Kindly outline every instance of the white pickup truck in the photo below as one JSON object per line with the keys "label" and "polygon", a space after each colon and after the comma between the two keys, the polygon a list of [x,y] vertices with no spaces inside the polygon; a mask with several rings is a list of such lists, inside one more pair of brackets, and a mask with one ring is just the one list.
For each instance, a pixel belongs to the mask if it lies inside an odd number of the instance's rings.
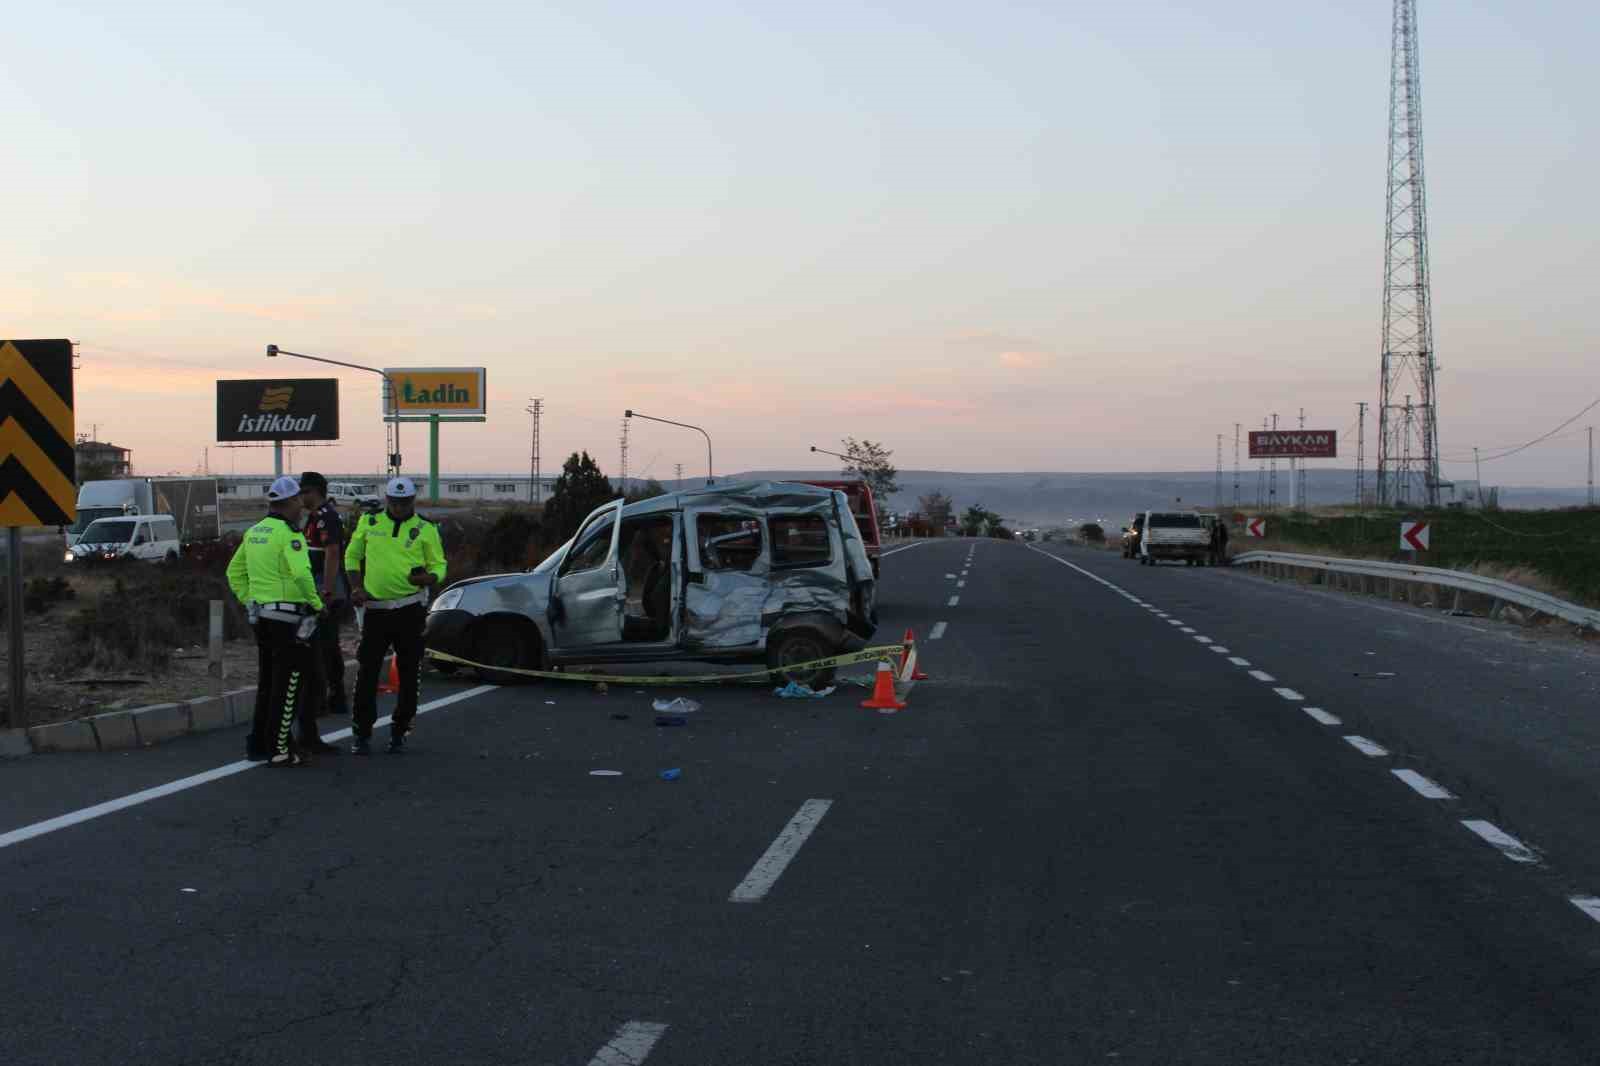
{"label": "white pickup truck", "polygon": [[1194,513],[1149,511],[1145,514],[1144,532],[1139,545],[1139,560],[1142,565],[1154,565],[1165,559],[1184,559],[1188,565],[1204,565],[1209,555],[1210,532],[1200,515]]}

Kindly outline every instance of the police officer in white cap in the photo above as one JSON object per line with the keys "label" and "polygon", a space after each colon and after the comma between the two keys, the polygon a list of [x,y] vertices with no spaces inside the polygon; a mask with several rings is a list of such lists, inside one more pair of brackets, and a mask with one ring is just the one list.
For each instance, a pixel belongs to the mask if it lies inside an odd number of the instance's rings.
{"label": "police officer in white cap", "polygon": [[247,743],[247,757],[281,767],[298,766],[302,759],[292,742],[291,729],[311,671],[311,637],[324,606],[318,592],[303,534],[298,530],[303,511],[300,486],[294,478],[285,476],[274,479],[267,492],[270,514],[247,530],[227,569],[227,580],[235,596],[246,605],[258,638],[258,688],[251,736]]}
{"label": "police officer in white cap", "polygon": [[428,592],[444,579],[446,565],[437,526],[414,513],[416,486],[409,477],[395,477],[387,483],[385,512],[361,517],[344,556],[355,605],[365,608],[354,702],[353,754],[368,755],[376,714],[376,690],[386,655],[393,647],[399,677],[398,694],[391,725],[389,752],[401,752],[417,710]]}

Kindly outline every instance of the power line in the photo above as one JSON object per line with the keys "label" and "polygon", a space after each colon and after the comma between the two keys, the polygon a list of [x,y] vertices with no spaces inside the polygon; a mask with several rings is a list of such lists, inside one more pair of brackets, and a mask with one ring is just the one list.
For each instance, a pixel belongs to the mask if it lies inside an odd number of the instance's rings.
{"label": "power line", "polygon": [[[1600,396],[1595,400],[1548,432],[1525,443],[1511,447],[1496,454],[1483,456],[1481,461],[1488,462],[1512,456],[1551,439],[1595,408],[1600,406]],[[1452,458],[1450,462],[1464,462],[1473,461]]]}

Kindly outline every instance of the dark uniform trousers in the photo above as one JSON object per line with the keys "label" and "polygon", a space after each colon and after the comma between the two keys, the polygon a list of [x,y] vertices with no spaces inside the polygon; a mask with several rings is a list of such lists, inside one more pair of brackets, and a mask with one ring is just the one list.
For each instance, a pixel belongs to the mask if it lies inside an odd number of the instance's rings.
{"label": "dark uniform trousers", "polygon": [[377,716],[376,691],[386,655],[392,646],[396,655],[399,677],[399,690],[392,722],[401,734],[407,732],[417,712],[420,680],[420,665],[424,648],[425,605],[418,603],[395,609],[366,609],[358,657],[358,672],[355,692],[354,733],[360,737],[370,737]]}
{"label": "dark uniform trousers", "polygon": [[[301,740],[314,740],[321,735],[316,721],[320,715],[346,715],[349,707],[345,692],[345,663],[339,639],[339,611],[331,611],[319,624],[312,638],[309,688],[299,713]],[[335,598],[347,598],[348,593],[345,578],[340,576],[341,589],[334,594]]]}
{"label": "dark uniform trousers", "polygon": [[296,623],[263,618],[255,625],[258,648],[258,683],[252,727],[251,748],[266,756],[286,754],[291,751],[291,734],[299,706],[305,702],[305,691],[312,665],[310,647],[295,639]]}

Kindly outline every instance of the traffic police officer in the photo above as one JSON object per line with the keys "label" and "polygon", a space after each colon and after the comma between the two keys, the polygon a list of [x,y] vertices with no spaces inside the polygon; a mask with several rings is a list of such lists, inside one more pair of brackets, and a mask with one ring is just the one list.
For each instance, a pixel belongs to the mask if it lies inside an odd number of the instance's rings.
{"label": "traffic police officer", "polygon": [[391,725],[389,752],[400,752],[417,711],[420,668],[428,591],[443,581],[446,565],[437,527],[414,512],[416,486],[409,477],[395,477],[387,483],[385,512],[361,517],[344,556],[355,605],[365,608],[354,703],[353,754],[369,755],[371,735],[376,718],[376,689],[386,653],[393,647],[399,674],[399,691]]}
{"label": "traffic police officer", "polygon": [[247,757],[257,761],[267,759],[271,767],[299,766],[300,756],[290,743],[299,698],[303,697],[302,681],[311,673],[310,640],[323,606],[312,572],[305,543],[298,527],[303,511],[299,484],[293,477],[278,477],[267,490],[270,514],[248,530],[225,571],[231,591],[248,609],[256,631],[258,650],[258,683],[251,738],[247,743]]}

